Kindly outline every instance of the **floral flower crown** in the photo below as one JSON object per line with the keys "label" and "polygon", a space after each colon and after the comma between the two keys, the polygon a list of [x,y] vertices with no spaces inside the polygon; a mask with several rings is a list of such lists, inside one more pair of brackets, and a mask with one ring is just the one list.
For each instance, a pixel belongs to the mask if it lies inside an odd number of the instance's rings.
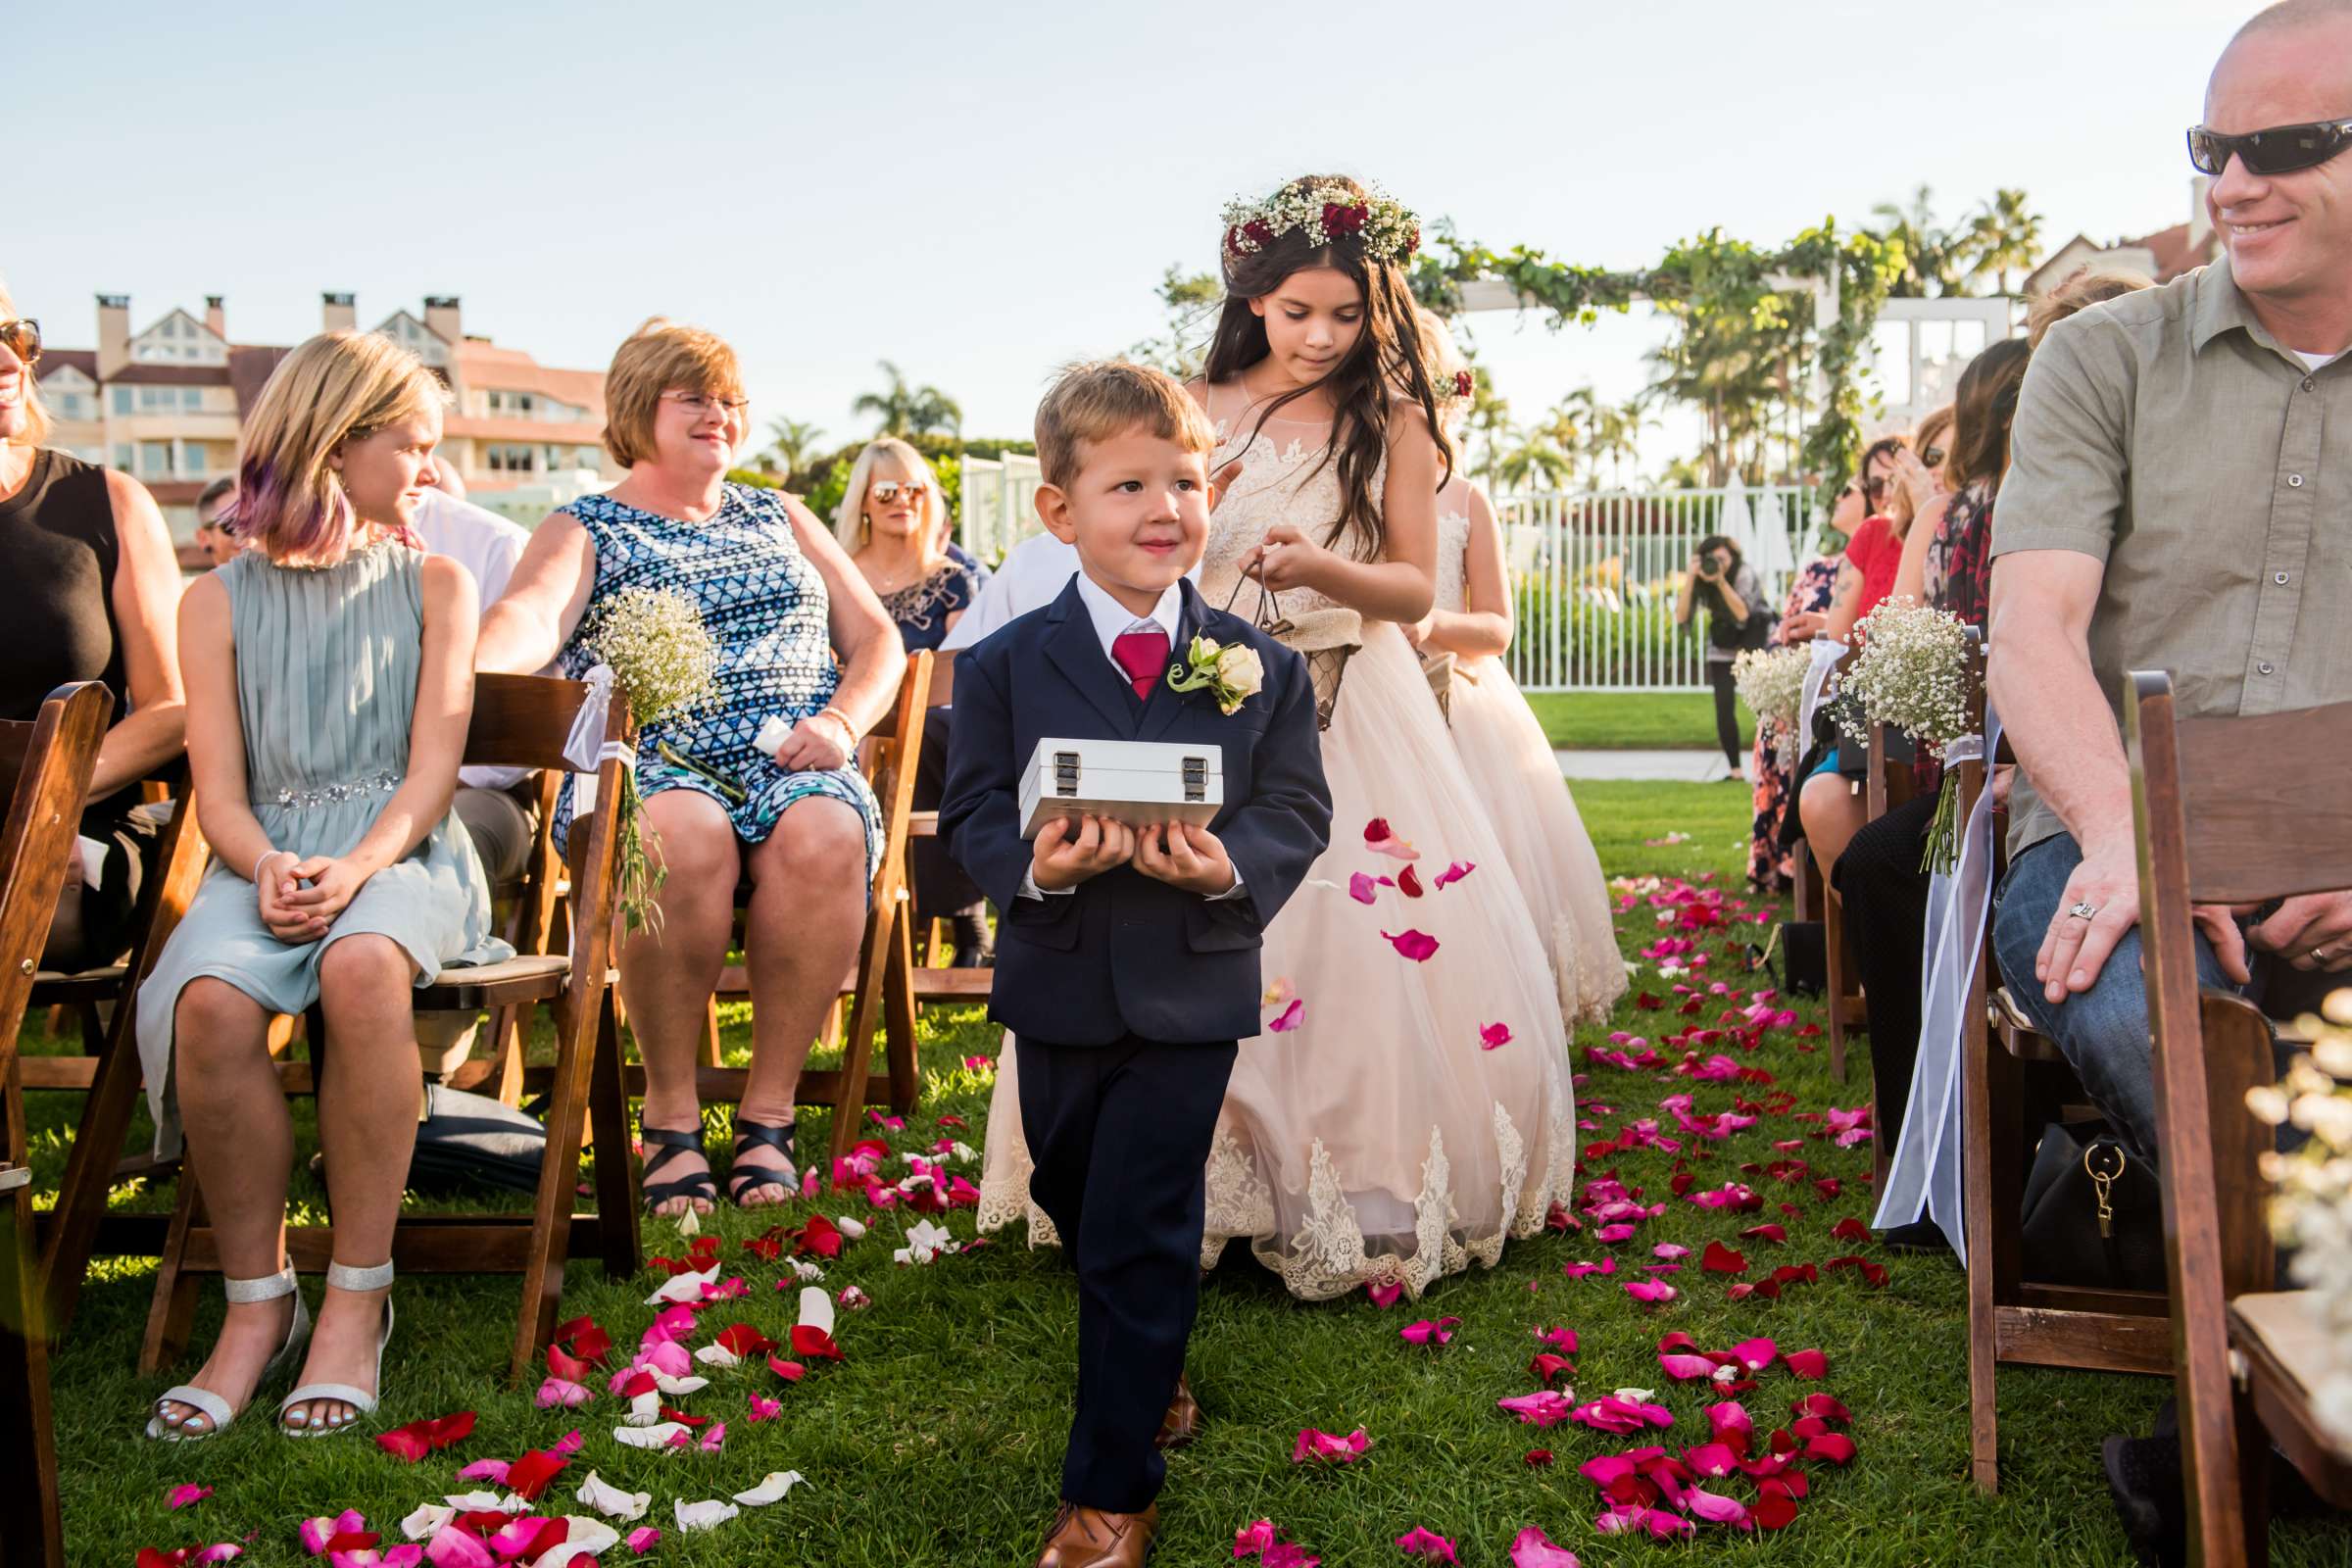
{"label": "floral flower crown", "polygon": [[1296,230],[1308,230],[1328,245],[1348,236],[1358,240],[1368,259],[1399,263],[1418,252],[1421,228],[1416,215],[1375,187],[1361,193],[1339,180],[1292,182],[1262,201],[1234,200],[1224,210],[1226,255],[1237,258],[1257,253],[1277,239]]}

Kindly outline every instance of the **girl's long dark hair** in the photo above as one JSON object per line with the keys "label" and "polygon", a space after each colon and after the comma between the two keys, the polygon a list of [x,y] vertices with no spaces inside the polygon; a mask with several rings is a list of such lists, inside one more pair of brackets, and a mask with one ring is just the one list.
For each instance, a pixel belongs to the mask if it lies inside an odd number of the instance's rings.
{"label": "girl's long dark hair", "polygon": [[[1251,441],[1280,409],[1318,387],[1327,391],[1336,411],[1332,438],[1315,472],[1336,462],[1343,510],[1325,531],[1324,546],[1333,548],[1354,528],[1363,542],[1363,560],[1377,559],[1385,553],[1386,533],[1381,501],[1374,484],[1385,452],[1392,397],[1403,396],[1421,405],[1446,468],[1440,484],[1452,476],[1455,451],[1439,414],[1432,347],[1423,337],[1402,262],[1367,258],[1358,235],[1328,240],[1309,230],[1294,229],[1245,256],[1222,250],[1222,273],[1226,294],[1203,371],[1210,384],[1233,381],[1271,353],[1264,321],[1251,308],[1251,301],[1271,295],[1295,272],[1319,266],[1338,270],[1354,280],[1365,308],[1363,331],[1348,354],[1321,378],[1277,397],[1256,416]],[[1362,195],[1362,187],[1345,176],[1303,176],[1284,189],[1338,182]]]}

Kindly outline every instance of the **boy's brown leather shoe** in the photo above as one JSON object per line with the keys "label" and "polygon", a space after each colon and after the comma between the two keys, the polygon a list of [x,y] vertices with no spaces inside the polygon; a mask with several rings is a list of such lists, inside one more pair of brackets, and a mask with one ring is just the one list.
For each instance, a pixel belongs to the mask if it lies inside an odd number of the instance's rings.
{"label": "boy's brown leather shoe", "polygon": [[1036,1568],[1142,1568],[1156,1531],[1157,1512],[1155,1503],[1140,1514],[1124,1515],[1081,1506],[1063,1501],[1051,1527]]}
{"label": "boy's brown leather shoe", "polygon": [[1163,1423],[1155,1440],[1155,1446],[1163,1450],[1179,1448],[1189,1444],[1198,1436],[1203,1417],[1186,1380],[1180,1375],[1172,1400],[1163,1418]]}

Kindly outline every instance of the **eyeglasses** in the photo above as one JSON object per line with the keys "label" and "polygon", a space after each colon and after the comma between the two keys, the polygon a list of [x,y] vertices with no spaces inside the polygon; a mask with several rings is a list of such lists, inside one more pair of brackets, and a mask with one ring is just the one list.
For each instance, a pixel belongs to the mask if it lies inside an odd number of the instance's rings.
{"label": "eyeglasses", "polygon": [[1861,483],[1862,492],[1866,499],[1875,500],[1884,494],[1888,488],[1889,480],[1884,476],[1865,478]]}
{"label": "eyeglasses", "polygon": [[733,398],[710,396],[702,393],[671,390],[659,394],[662,399],[675,402],[692,416],[699,418],[714,410],[729,413],[748,407],[748,398],[737,397]]}
{"label": "eyeglasses", "polygon": [[2203,126],[2193,126],[2185,133],[2191,166],[2205,174],[2221,176],[2233,157],[2241,160],[2249,172],[2259,175],[2274,175],[2310,169],[2329,161],[2352,144],[2352,119],[2269,127],[2240,135],[2222,134]]}
{"label": "eyeglasses", "polygon": [[1945,460],[1947,454],[1943,448],[1932,446],[1925,449],[1921,455],[1924,466],[1933,468],[1942,464]]}
{"label": "eyeglasses", "polygon": [[892,505],[903,493],[909,501],[920,502],[928,492],[931,486],[923,482],[906,482],[891,480],[878,481],[871,486],[870,493],[873,499],[883,505]]}
{"label": "eyeglasses", "polygon": [[4,345],[28,368],[39,361],[42,351],[39,323],[30,318],[0,321],[0,343]]}

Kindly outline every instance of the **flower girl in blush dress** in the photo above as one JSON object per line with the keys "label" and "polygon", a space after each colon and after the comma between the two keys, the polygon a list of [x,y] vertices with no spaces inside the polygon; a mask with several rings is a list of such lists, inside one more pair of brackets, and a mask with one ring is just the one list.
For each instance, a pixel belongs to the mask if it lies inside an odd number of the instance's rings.
{"label": "flower girl in blush dress", "polygon": [[[1603,1020],[1627,988],[1627,969],[1616,941],[1610,897],[1595,851],[1563,779],[1551,744],[1501,659],[1514,633],[1501,529],[1483,489],[1456,473],[1438,491],[1435,609],[1405,634],[1441,672],[1451,734],[1468,775],[1481,792],[1492,823],[1549,953],[1563,1015],[1571,1024]],[[1424,314],[1421,328],[1434,345],[1441,388],[1454,393],[1440,410],[1450,434],[1469,404],[1469,371],[1442,322]]]}
{"label": "flower girl in blush dress", "polygon": [[[1222,480],[1200,585],[1208,604],[1258,613],[1281,640],[1306,655],[1327,718],[1322,757],[1335,808],[1331,848],[1264,934],[1265,1032],[1241,1047],[1207,1171],[1205,1264],[1238,1240],[1301,1298],[1328,1299],[1367,1286],[1399,1285],[1413,1295],[1473,1260],[1492,1266],[1511,1237],[1532,1235],[1569,1192],[1578,1149],[1564,1027],[1544,945],[1399,624],[1419,621],[1432,608],[1436,495],[1449,460],[1436,421],[1436,392],[1404,275],[1418,224],[1398,204],[1344,178],[1308,177],[1229,213],[1222,260],[1227,296],[1199,396],[1219,433],[1211,467]],[[1039,1239],[1004,1074],[992,1102],[980,1220],[987,1227],[1024,1216]]]}

